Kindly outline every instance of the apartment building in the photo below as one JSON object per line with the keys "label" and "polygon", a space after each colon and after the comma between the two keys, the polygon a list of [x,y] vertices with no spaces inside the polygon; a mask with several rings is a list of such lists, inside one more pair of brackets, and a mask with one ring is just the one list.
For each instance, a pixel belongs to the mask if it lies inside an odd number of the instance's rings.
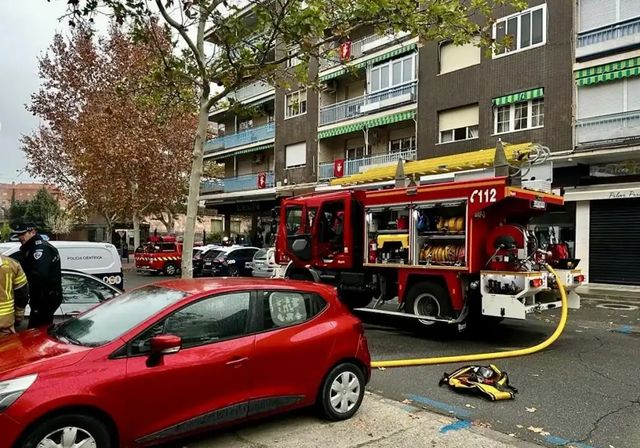
{"label": "apartment building", "polygon": [[[221,124],[225,134],[207,142],[205,157],[224,162],[227,173],[223,183],[201,193],[207,205],[224,214],[251,216],[254,222],[270,220],[270,212],[281,197],[317,190],[333,178],[362,172],[372,167],[404,160],[422,159],[494,147],[498,138],[509,143],[538,142],[553,152],[555,187],[565,189],[568,203],[564,211],[546,216],[539,223],[541,233],[552,229],[556,237],[569,241],[596,282],[622,282],[604,272],[611,255],[605,256],[597,241],[608,241],[612,228],[625,228],[628,223],[611,222],[614,216],[626,216],[631,209],[640,211],[640,189],[633,184],[640,173],[640,166],[634,162],[634,138],[640,119],[640,107],[633,102],[640,90],[634,87],[640,71],[640,2],[629,0],[552,1],[532,0],[524,11],[516,12],[505,7],[495,10],[494,37],[511,36],[510,45],[493,53],[472,44],[457,46],[449,42],[422,42],[410,34],[377,35],[371,30],[363,30],[338,46],[336,58],[318,61],[311,69],[321,82],[321,90],[295,88],[285,91],[257,81],[238,89],[233,95],[257,112],[250,118],[240,118],[224,110],[211,111],[211,120]],[[640,274],[629,273],[627,283],[640,282]]]}
{"label": "apartment building", "polygon": [[574,225],[576,257],[581,259],[581,268],[587,273],[589,282],[640,285],[640,267],[636,262],[640,247],[640,129],[640,2],[632,0],[577,0],[575,17],[574,102],[575,127],[574,148],[570,153],[558,157],[555,180],[564,190],[567,203],[564,223],[568,229]]}

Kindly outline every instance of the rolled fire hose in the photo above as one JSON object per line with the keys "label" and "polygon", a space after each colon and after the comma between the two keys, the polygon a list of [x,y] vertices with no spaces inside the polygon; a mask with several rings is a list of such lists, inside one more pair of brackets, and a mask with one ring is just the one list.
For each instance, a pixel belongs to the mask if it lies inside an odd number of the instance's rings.
{"label": "rolled fire hose", "polygon": [[490,360],[523,356],[532,354],[541,351],[549,346],[557,340],[565,329],[568,315],[568,301],[565,289],[563,284],[559,277],[551,266],[545,264],[544,266],[556,279],[560,293],[562,306],[560,320],[553,334],[544,341],[531,347],[507,351],[450,356],[445,356],[429,358],[418,358],[380,361],[371,361],[371,368],[410,367],[409,366],[431,365],[466,362]]}

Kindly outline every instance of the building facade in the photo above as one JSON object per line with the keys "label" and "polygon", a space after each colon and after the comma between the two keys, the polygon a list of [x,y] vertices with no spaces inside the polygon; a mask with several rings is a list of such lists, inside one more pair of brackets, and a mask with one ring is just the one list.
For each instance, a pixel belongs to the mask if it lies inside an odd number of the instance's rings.
{"label": "building facade", "polygon": [[207,143],[206,157],[225,162],[226,176],[222,184],[203,189],[201,199],[221,213],[251,215],[254,223],[267,219],[280,197],[316,190],[333,178],[355,174],[376,166],[396,163],[398,159],[416,160],[494,147],[498,138],[508,143],[536,142],[550,149],[554,166],[554,187],[564,192],[567,202],[565,210],[547,215],[536,224],[542,238],[566,240],[592,282],[640,284],[640,267],[631,261],[640,245],[640,163],[636,154],[640,140],[640,2],[629,0],[591,0],[557,1],[531,0],[527,9],[517,12],[504,7],[495,11],[494,37],[499,40],[508,35],[506,45],[491,52],[472,44],[457,46],[449,42],[422,42],[408,34],[378,35],[365,29],[337,48],[338,55],[312,67],[322,84],[319,91],[297,87],[284,91],[257,81],[236,91],[234,97],[258,111],[253,117],[241,119],[224,110],[212,111],[211,120],[223,124],[224,134]]}

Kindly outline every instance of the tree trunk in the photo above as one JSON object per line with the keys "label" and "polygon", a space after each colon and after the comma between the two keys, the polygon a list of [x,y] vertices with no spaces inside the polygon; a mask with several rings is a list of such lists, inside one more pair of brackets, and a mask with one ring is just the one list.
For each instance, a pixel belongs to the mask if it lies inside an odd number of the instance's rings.
{"label": "tree trunk", "polygon": [[113,221],[108,218],[106,218],[106,232],[105,239],[107,243],[112,243],[112,236],[114,228],[114,224]]}
{"label": "tree trunk", "polygon": [[200,185],[203,169],[203,153],[208,121],[207,94],[202,94],[200,100],[199,117],[197,130],[195,138],[192,159],[192,168],[189,183],[189,192],[187,204],[186,224],[185,229],[183,245],[182,266],[182,278],[192,278],[192,264],[193,248],[195,240],[195,231],[200,191]]}
{"label": "tree trunk", "polygon": [[134,244],[134,248],[138,248],[140,245],[140,219],[137,212],[134,212],[132,219],[133,224]]}

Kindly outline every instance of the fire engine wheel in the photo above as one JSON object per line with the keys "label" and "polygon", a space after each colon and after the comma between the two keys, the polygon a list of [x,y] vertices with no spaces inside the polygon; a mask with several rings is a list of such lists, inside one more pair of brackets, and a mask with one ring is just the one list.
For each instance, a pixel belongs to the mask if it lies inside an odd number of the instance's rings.
{"label": "fire engine wheel", "polygon": [[[448,292],[441,286],[435,283],[427,282],[422,282],[413,285],[408,291],[405,312],[410,314],[434,317],[441,317],[443,318],[451,316],[451,306],[449,300]],[[423,326],[433,326],[439,322],[421,319],[417,321]]]}
{"label": "fire engine wheel", "polygon": [[179,269],[176,265],[172,263],[169,263],[165,265],[164,270],[164,274],[168,276],[173,276],[177,274]]}

